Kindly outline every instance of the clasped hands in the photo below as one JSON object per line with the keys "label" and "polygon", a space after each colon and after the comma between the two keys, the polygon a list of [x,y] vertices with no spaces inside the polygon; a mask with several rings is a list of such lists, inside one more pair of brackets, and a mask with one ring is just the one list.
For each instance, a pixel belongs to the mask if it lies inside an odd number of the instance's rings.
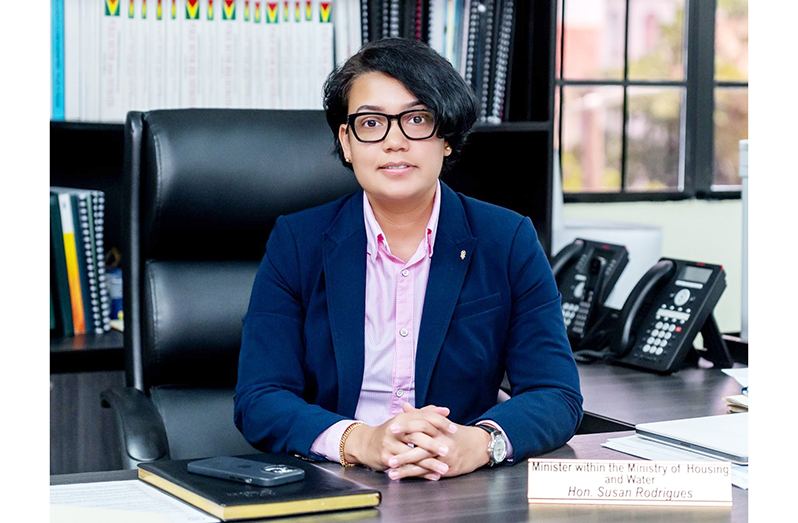
{"label": "clasped hands", "polygon": [[443,477],[452,477],[470,472],[488,463],[489,459],[487,449],[491,436],[481,428],[456,424],[447,419],[450,413],[448,408],[431,405],[418,409],[405,402],[402,407],[403,412],[379,426],[362,425],[354,429],[346,440],[344,451],[347,461],[364,465],[375,470],[386,471],[391,479],[418,477],[436,481]]}

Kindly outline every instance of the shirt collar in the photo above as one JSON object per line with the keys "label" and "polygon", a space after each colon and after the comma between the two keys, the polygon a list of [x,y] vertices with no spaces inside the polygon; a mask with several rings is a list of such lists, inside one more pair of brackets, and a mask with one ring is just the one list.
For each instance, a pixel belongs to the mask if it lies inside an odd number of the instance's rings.
{"label": "shirt collar", "polygon": [[[378,246],[380,241],[384,241],[387,247],[387,241],[381,228],[377,221],[367,196],[364,192],[363,205],[364,220],[367,238],[367,253],[373,260],[377,259],[379,251]],[[427,225],[427,232],[426,236],[428,256],[432,257],[440,212],[441,190],[440,179],[437,182],[431,215]]]}

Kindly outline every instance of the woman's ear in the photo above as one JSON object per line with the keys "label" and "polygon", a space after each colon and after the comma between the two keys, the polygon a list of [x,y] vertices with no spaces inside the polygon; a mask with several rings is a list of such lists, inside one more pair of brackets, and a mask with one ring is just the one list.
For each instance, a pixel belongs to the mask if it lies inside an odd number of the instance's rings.
{"label": "woman's ear", "polygon": [[346,124],[342,124],[339,126],[338,137],[339,141],[341,145],[344,157],[348,163],[351,163],[351,148],[349,140],[348,127]]}

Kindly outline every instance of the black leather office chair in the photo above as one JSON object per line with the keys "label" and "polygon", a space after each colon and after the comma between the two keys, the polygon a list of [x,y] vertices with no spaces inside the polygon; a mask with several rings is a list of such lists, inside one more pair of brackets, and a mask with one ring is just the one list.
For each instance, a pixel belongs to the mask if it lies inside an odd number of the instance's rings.
{"label": "black leather office chair", "polygon": [[233,398],[242,323],[254,279],[270,230],[278,216],[329,201],[359,188],[353,175],[332,155],[333,138],[322,111],[210,110],[174,110],[128,113],[125,129],[124,185],[126,190],[124,216],[124,338],[127,388],[103,391],[102,405],[114,409],[123,467],[134,468],[137,463],[166,459],[183,459],[254,452],[233,425]]}

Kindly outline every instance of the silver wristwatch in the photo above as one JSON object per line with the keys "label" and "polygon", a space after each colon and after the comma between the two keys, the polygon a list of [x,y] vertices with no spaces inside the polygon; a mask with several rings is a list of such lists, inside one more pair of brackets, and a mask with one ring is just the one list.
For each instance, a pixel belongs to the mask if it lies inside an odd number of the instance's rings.
{"label": "silver wristwatch", "polygon": [[503,432],[490,425],[482,424],[476,426],[490,433],[491,439],[487,449],[490,461],[489,464],[492,467],[497,464],[502,463],[507,458],[507,439]]}

